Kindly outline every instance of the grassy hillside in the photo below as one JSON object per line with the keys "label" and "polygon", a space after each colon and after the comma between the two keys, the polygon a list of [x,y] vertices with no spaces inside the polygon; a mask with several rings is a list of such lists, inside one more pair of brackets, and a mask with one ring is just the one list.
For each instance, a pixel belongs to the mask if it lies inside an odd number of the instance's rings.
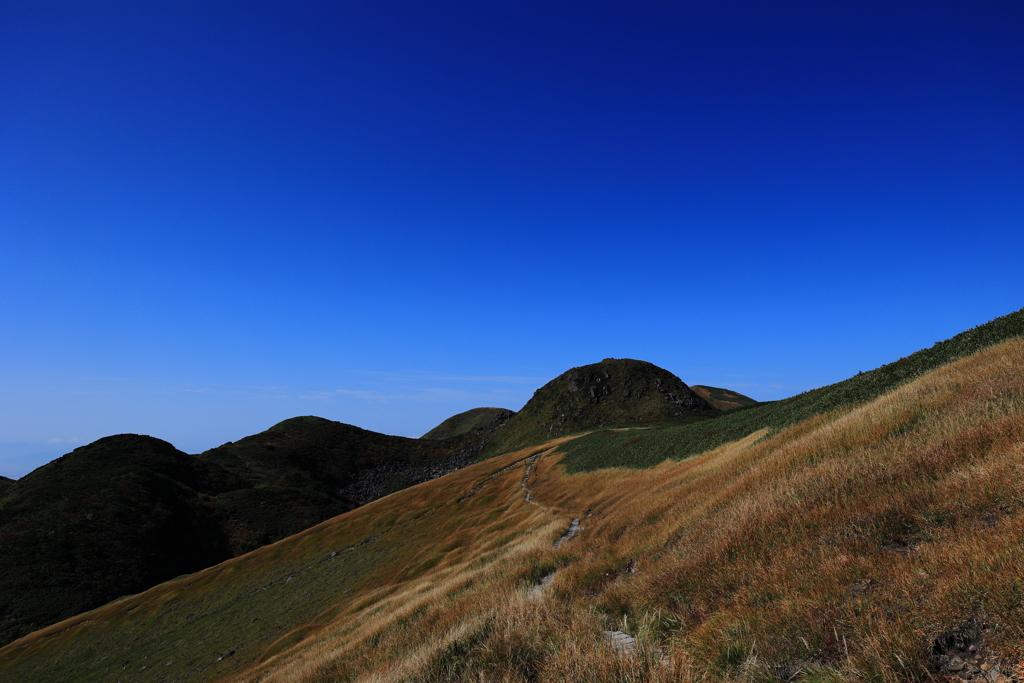
{"label": "grassy hillside", "polygon": [[[529,451],[479,464],[364,506],[299,534],[246,555],[111,604],[45,630],[0,650],[0,680],[39,680],[72,677],[77,681],[104,681],[129,673],[132,681],[187,680],[216,680],[286,651],[334,624],[352,632],[372,633],[374,614],[402,604],[407,612],[458,585],[481,568],[493,566],[537,543],[531,538],[538,524],[550,527],[553,534],[559,523],[532,506],[517,505],[519,468],[489,476],[533,453]],[[483,549],[473,543],[477,537],[489,539]],[[49,655],[59,650],[58,663]]]}
{"label": "grassy hillside", "polygon": [[9,487],[15,483],[15,480],[0,475],[0,495],[2,495]]}
{"label": "grassy hillside", "polygon": [[284,421],[264,432],[192,457],[165,442],[148,436],[124,435],[104,438],[45,465],[0,492],[0,644],[47,625],[173,577],[207,567],[288,536],[396,490],[437,477],[474,461],[482,447],[477,433],[435,442],[389,436],[318,418],[304,417]]}
{"label": "grassy hillside", "polygon": [[576,441],[569,447],[563,464],[571,471],[589,471],[605,467],[650,467],[667,459],[679,459],[698,454],[745,437],[759,430],[776,431],[828,412],[864,403],[944,365],[1004,341],[1024,335],[1024,309],[996,319],[869,372],[861,373],[844,381],[806,392],[790,398],[726,412],[716,416],[713,421],[695,421],[689,424],[655,424],[640,436],[628,436],[617,432],[599,431]]}
{"label": "grassy hillside", "polygon": [[716,409],[724,411],[742,407],[751,407],[759,403],[755,400],[731,390],[700,385],[691,385],[690,388]]}
{"label": "grassy hillside", "polygon": [[[78,449],[26,475],[0,498],[0,637],[4,642],[127,593],[135,593],[174,576],[212,565],[229,557],[226,541],[217,524],[207,497],[243,485],[219,468],[213,468],[155,438],[135,435],[110,436]],[[207,492],[205,500],[196,490]]]}
{"label": "grassy hillside", "polygon": [[494,429],[508,420],[514,413],[506,409],[482,407],[473,409],[450,417],[421,437],[423,439],[444,439],[462,435],[470,432]]}
{"label": "grassy hillside", "polygon": [[485,457],[549,439],[601,426],[652,421],[700,420],[717,411],[670,372],[644,361],[610,358],[594,364],[573,368],[538,389],[524,407],[509,420],[489,441],[484,451]]}
{"label": "grassy hillside", "polygon": [[213,449],[198,456],[200,460],[220,467],[252,485],[218,497],[217,506],[226,521],[230,540],[236,555],[297,532],[323,520],[411,485],[432,479],[472,462],[481,447],[476,434],[468,434],[438,441],[426,441],[382,434],[318,417],[306,416],[286,420],[261,433]]}
{"label": "grassy hillside", "polygon": [[[561,452],[592,437],[565,440],[489,460],[366,505],[291,538],[46,629],[0,649],[0,680],[170,680],[260,682],[415,681],[911,681],[971,679],[1002,682],[1020,679],[1024,649],[1024,488],[1024,340],[1013,340],[909,379],[872,398],[841,404],[773,432],[764,428],[694,457],[641,469],[624,468],[568,473]],[[646,425],[617,433],[643,442],[655,430]],[[576,535],[554,545],[572,527]]]}

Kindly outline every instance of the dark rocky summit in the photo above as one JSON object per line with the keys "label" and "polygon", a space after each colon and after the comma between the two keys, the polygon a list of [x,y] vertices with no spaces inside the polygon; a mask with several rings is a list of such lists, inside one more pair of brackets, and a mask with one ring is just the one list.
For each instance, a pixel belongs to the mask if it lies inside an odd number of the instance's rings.
{"label": "dark rocky summit", "polygon": [[535,442],[602,426],[677,418],[713,413],[717,410],[673,374],[648,362],[638,360],[609,358],[594,364],[573,368],[538,389],[528,403],[491,439],[485,450],[485,454],[495,454]]}

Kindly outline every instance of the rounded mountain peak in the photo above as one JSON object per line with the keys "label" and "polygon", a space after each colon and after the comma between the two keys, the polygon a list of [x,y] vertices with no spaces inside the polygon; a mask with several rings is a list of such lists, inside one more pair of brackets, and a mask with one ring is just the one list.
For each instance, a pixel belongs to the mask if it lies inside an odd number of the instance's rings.
{"label": "rounded mountain peak", "polygon": [[592,418],[608,418],[595,423],[592,419],[583,419],[586,424],[570,431],[609,424],[681,416],[686,413],[709,413],[715,409],[672,373],[649,362],[640,360],[607,358],[598,363],[572,368],[539,389],[521,412],[543,413],[545,406],[556,406],[560,409],[571,408],[576,420],[565,414],[565,423],[576,422],[588,415]]}
{"label": "rounded mountain peak", "polygon": [[538,389],[530,400],[497,434],[492,448],[498,452],[576,432],[603,426],[669,418],[679,418],[689,414],[703,414],[717,411],[710,404],[669,371],[642,360],[606,358],[600,362],[570,369]]}

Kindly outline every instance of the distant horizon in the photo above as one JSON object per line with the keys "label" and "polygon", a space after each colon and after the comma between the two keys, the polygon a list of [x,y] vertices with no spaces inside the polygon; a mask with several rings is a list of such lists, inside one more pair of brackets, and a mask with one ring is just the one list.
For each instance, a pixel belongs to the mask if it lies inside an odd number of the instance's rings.
{"label": "distant horizon", "polygon": [[[63,442],[55,440],[51,442],[0,442],[0,476],[17,479],[60,456],[66,454],[79,447],[91,443],[97,439]],[[419,438],[448,418],[476,408],[503,408],[518,412],[529,398],[517,407],[513,408],[503,405],[476,405],[450,413],[419,434],[391,434],[410,438]],[[220,441],[196,450],[183,448],[169,439],[157,434],[146,434],[170,443],[183,452],[197,454],[221,445],[227,441]],[[274,422],[255,432],[238,435],[231,442],[263,431],[282,421],[307,414],[343,422],[343,420],[308,413],[300,415],[290,415]],[[530,392],[530,396],[544,384],[558,375],[543,380]],[[698,382],[692,383],[682,380],[689,386],[712,386]],[[363,425],[352,423],[346,423],[365,429],[370,429]],[[719,388],[729,388],[746,395],[742,390],[723,386]],[[102,438],[115,434],[105,434],[96,438]],[[592,363],[582,363],[576,367]]]}
{"label": "distant horizon", "polygon": [[846,3],[556,3],[307,3],[256,6],[52,2],[0,6],[0,413],[0,473],[24,473],[48,454],[116,433],[150,434],[194,454],[299,415],[313,414],[386,434],[418,437],[451,415],[484,405],[518,410],[543,383],[573,367],[611,357],[643,358],[686,382],[732,389],[761,401],[783,398],[866,371],[1022,307],[1024,233],[1024,4]]}
{"label": "distant horizon", "polygon": [[[0,476],[16,479],[49,462],[78,448],[115,433],[101,435],[87,441],[38,443],[28,442],[0,442]],[[529,397],[515,409],[500,405],[475,405],[449,413],[418,434],[393,434],[343,420],[310,413],[290,415],[249,433],[241,434],[198,449],[183,448],[172,440],[157,434],[145,434],[170,443],[181,451],[196,455],[229,442],[262,432],[283,421],[297,417],[308,416],[320,417],[381,433],[410,438],[419,438],[448,418],[476,408],[503,408],[518,412],[529,399]],[[848,379],[851,375],[819,386],[808,387],[792,394],[769,399],[760,399],[732,386],[687,381],[683,378],[679,378],[688,386],[708,386],[732,390],[761,402],[767,402],[785,399],[807,391]],[[572,368],[593,364],[600,360],[572,366],[553,376],[540,382],[530,393],[531,398],[534,391]],[[462,380],[477,381],[490,379],[523,380],[527,378],[480,378],[461,377]],[[880,364],[857,372],[874,370],[882,365],[897,361],[898,357],[884,361]],[[990,321],[986,320],[959,331],[954,335]],[[930,347],[930,344],[903,354],[908,355]],[[662,368],[678,375],[669,368]],[[136,432],[117,432],[122,433],[140,433]],[[1007,311],[1005,315],[1016,311]],[[636,358],[632,360],[646,360]]]}

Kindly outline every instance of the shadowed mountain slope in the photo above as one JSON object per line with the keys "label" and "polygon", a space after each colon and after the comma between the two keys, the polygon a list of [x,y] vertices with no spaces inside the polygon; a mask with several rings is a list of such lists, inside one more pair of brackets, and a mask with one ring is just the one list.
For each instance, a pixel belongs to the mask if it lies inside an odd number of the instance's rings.
{"label": "shadowed mountain slope", "polygon": [[229,519],[228,529],[233,548],[237,554],[284,537],[347,510],[415,484],[441,476],[475,461],[487,432],[469,433],[443,440],[426,441],[382,434],[318,417],[306,416],[284,421],[261,433],[204,452],[197,458],[222,468],[249,483],[250,487],[231,492],[218,498],[218,505]]}
{"label": "shadowed mountain slope", "polygon": [[16,480],[0,475],[0,496],[5,491],[12,485],[14,484]]}
{"label": "shadowed mountain slope", "polygon": [[596,427],[656,420],[705,417],[717,411],[673,374],[648,362],[638,360],[609,358],[594,364],[573,368],[539,388],[527,404],[500,429],[488,443],[484,452],[485,457],[530,444]]}
{"label": "shadowed mountain slope", "polygon": [[[620,468],[569,474],[560,453],[588,437],[569,437],[495,457],[351,511],[288,539],[45,629],[0,649],[0,679],[16,681],[222,681],[234,683],[322,683],[333,681],[572,683],[599,681],[703,682],[716,681],[883,681],[972,680],[1006,683],[1021,680],[1024,609],[1024,492],[1024,340],[1015,339],[932,370],[862,403],[840,406],[779,430],[764,429],[695,456],[642,469]],[[644,424],[621,432],[634,438],[651,434],[658,425]]]}
{"label": "shadowed mountain slope", "polygon": [[711,405],[718,410],[729,410],[741,407],[750,407],[758,404],[759,402],[755,400],[731,390],[700,385],[692,385],[689,387]]}
{"label": "shadowed mountain slope", "polygon": [[[481,671],[501,680],[657,680],[669,669],[676,680],[755,678],[922,680],[968,667],[1005,672],[1017,660],[1004,626],[1023,622],[1019,557],[1024,549],[1019,489],[1024,407],[1024,349],[1016,338],[1024,334],[1024,311],[1018,311],[872,371],[789,399],[721,412],[674,413],[661,419],[626,410],[599,412],[600,401],[571,401],[584,387],[592,398],[614,396],[595,389],[614,374],[581,374],[537,391],[532,422],[520,410],[504,443],[575,428],[563,415],[619,426],[563,441],[557,455],[539,446],[479,464],[343,515],[344,532],[320,543],[316,529],[302,534],[305,551],[287,541],[197,574],[200,584],[171,582],[138,599],[128,599],[0,649],[0,680],[109,680],[109,657],[126,658],[122,670],[140,666],[133,680],[213,680],[257,666],[273,680],[346,680],[371,669],[385,680],[476,680]],[[479,456],[487,437],[474,432],[444,442],[413,440],[429,450],[399,444],[397,458],[363,470],[307,457],[306,450],[344,455],[336,439],[366,440],[352,458],[380,443],[356,428],[315,418],[300,418],[202,455],[198,470],[165,442],[126,445],[147,451],[141,487],[127,486],[129,500],[157,500],[157,513],[194,494],[199,501],[171,513],[199,529],[211,513],[230,552],[278,532],[276,515],[296,518],[294,491],[323,496],[342,481],[350,496],[390,490],[376,476],[428,477]],[[29,548],[62,562],[79,552],[77,528],[50,539],[47,505],[25,505],[20,480],[0,495],[0,552]],[[622,670],[622,659],[592,655],[596,627],[614,634],[619,648],[630,622],[645,653]],[[542,594],[555,570],[565,577],[555,611],[516,607],[524,576],[539,581]],[[4,586],[4,596],[46,584],[47,562],[9,563],[31,569]],[[563,534],[574,543],[592,533],[595,544],[581,555],[547,557],[540,547]],[[152,663],[187,650],[187,674],[157,674]],[[325,577],[298,594],[260,595],[299,577]],[[624,393],[650,400],[652,387],[627,370]],[[842,600],[878,594],[882,605],[861,625],[862,607]],[[259,489],[288,489],[286,495],[231,502],[231,493]],[[32,495],[65,506],[80,490]],[[59,584],[40,602],[65,605]],[[339,574],[324,564],[339,557],[353,558]],[[898,565],[908,556],[923,558],[908,575]],[[642,580],[627,585],[617,579],[634,574],[639,560]],[[947,539],[927,554],[911,555],[935,539]],[[39,491],[76,479],[52,476]],[[664,669],[658,651],[683,668]],[[527,493],[518,507],[516,484]],[[842,635],[844,661],[834,646]]]}
{"label": "shadowed mountain slope", "polygon": [[184,573],[192,572],[286,537],[386,494],[442,475],[475,461],[482,447],[481,431],[435,442],[384,435],[320,418],[301,417],[281,422],[266,431],[194,456],[183,453],[162,440],[140,435],[110,436],[78,449],[30,473],[0,492],[0,642],[6,642],[46,625]]}
{"label": "shadowed mountain slope", "polygon": [[216,521],[210,496],[245,485],[222,469],[210,466],[160,440],[140,435],[110,436],[80,448],[28,474],[7,490],[0,501],[0,635],[5,641],[116,598],[139,591],[183,573],[192,572],[228,558],[227,543]]}
{"label": "shadowed mountain slope", "polygon": [[499,408],[483,407],[473,409],[450,417],[421,437],[421,439],[443,439],[462,435],[472,431],[487,431],[503,424],[513,415],[513,411]]}

